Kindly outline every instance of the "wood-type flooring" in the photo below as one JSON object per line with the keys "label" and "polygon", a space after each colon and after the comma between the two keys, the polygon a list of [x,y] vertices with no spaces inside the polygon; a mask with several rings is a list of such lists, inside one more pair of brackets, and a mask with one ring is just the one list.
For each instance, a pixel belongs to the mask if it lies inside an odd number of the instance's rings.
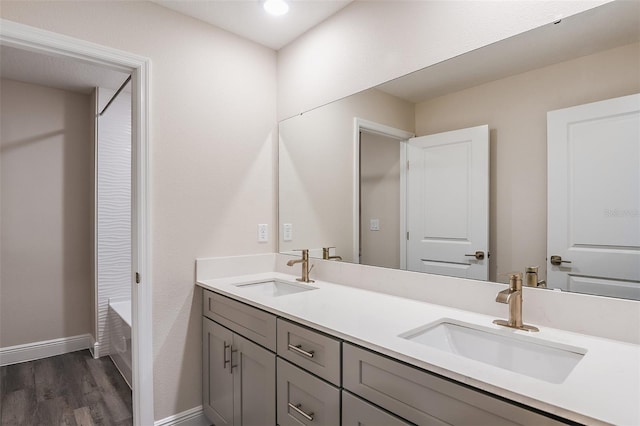
{"label": "wood-type flooring", "polygon": [[93,359],[88,349],[58,356],[7,366],[0,367],[0,425],[5,426],[54,425],[83,426],[99,425],[116,426],[132,425],[132,395],[130,389],[109,357]]}

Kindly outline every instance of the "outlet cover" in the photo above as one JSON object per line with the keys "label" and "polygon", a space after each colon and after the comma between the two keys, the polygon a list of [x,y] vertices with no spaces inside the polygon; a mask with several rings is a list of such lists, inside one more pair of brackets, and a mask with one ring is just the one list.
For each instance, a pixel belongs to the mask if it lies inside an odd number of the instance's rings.
{"label": "outlet cover", "polygon": [[258,242],[268,242],[268,224],[258,224]]}

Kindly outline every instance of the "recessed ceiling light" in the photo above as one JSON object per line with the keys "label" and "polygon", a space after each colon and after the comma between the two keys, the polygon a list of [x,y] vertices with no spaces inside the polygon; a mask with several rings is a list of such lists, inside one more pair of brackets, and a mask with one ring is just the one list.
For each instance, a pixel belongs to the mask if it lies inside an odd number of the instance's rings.
{"label": "recessed ceiling light", "polygon": [[264,9],[269,13],[276,16],[284,15],[288,12],[289,8],[288,4],[283,0],[265,0],[263,4]]}

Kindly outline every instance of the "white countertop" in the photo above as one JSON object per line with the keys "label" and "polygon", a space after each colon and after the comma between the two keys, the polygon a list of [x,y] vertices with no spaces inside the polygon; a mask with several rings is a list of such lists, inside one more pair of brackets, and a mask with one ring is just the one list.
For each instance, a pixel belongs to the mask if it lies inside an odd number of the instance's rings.
{"label": "white countertop", "polygon": [[[632,344],[544,327],[535,335],[494,325],[494,317],[321,281],[309,285],[319,289],[276,297],[265,296],[240,288],[237,284],[270,280],[295,281],[294,276],[277,272],[197,281],[201,287],[229,296],[280,316],[285,317],[424,369],[520,403],[581,423],[592,424],[599,422],[623,425],[640,425],[640,346]],[[554,384],[442,351],[398,337],[402,333],[444,319],[452,319],[498,330],[503,334],[519,334],[556,343],[584,348],[588,351],[562,384]]]}

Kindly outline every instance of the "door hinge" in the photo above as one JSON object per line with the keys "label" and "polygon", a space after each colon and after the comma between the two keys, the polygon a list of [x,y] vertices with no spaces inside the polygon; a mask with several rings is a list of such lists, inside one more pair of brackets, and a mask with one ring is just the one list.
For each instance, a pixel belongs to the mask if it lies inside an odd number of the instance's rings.
{"label": "door hinge", "polygon": [[135,274],[135,280],[138,285],[141,281],[141,278],[139,273],[137,271]]}

